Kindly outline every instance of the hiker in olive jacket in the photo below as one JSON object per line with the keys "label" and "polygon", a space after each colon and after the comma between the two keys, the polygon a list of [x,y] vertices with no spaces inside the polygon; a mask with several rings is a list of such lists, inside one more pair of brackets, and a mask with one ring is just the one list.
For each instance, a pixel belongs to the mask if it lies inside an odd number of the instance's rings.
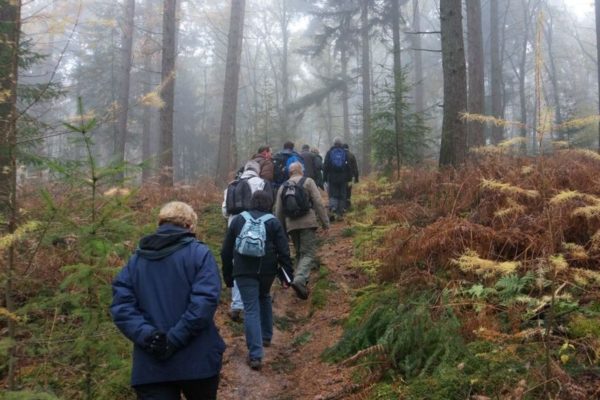
{"label": "hiker in olive jacket", "polygon": [[[282,196],[284,186],[280,187],[276,197],[275,210],[275,214],[279,220],[283,222],[284,227],[289,234],[294,244],[296,251],[296,264],[294,270],[294,280],[291,286],[299,297],[305,300],[308,296],[308,291],[307,286],[309,275],[315,261],[317,246],[317,242],[316,231],[319,226],[318,219],[325,230],[329,228],[329,219],[318,189],[315,182],[312,178],[306,177],[304,181],[303,187],[310,200],[312,205],[310,210],[304,215],[296,218],[292,218],[285,216],[283,207]],[[297,184],[303,177],[303,167],[298,161],[290,165],[290,176],[289,180]]]}

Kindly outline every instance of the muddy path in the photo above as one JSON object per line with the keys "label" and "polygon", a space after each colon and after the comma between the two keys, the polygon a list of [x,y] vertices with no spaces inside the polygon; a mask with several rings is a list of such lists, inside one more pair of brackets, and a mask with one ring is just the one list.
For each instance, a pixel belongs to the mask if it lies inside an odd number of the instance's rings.
{"label": "muddy path", "polygon": [[275,323],[272,345],[265,349],[262,371],[251,370],[246,363],[247,352],[243,330],[243,323],[232,322],[227,315],[230,298],[225,298],[218,310],[217,323],[228,346],[225,354],[218,399],[223,400],[277,400],[308,399],[321,400],[343,398],[351,386],[350,371],[340,366],[327,363],[321,360],[321,355],[325,349],[336,343],[342,333],[342,322],[349,312],[352,290],[365,284],[367,280],[351,268],[353,248],[352,239],[341,234],[346,226],[344,222],[335,222],[327,233],[319,233],[322,243],[318,253],[321,263],[321,270],[312,272],[309,284],[311,295],[308,300],[299,300],[291,289],[282,289],[277,280],[272,291]]}

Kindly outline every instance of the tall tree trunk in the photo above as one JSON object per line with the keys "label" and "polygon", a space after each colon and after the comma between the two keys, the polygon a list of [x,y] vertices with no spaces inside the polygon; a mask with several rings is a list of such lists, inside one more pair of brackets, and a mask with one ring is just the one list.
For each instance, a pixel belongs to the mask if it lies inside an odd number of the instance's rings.
{"label": "tall tree trunk", "polygon": [[362,161],[362,170],[365,175],[370,173],[371,167],[370,161],[371,147],[370,137],[371,99],[370,57],[369,28],[369,16],[368,12],[369,0],[363,0],[361,7],[361,33],[362,55],[361,71],[362,81],[362,96],[363,102],[362,106],[363,126]]}
{"label": "tall tree trunk", "polygon": [[175,80],[176,36],[176,18],[177,0],[164,0],[163,9],[163,29],[162,52],[161,85],[162,89],[161,96],[164,103],[160,113],[160,125],[161,129],[160,142],[160,177],[159,181],[162,186],[173,186],[173,123]]}
{"label": "tall tree trunk", "polygon": [[[553,50],[553,34],[554,30],[553,17],[548,10],[549,22],[546,26],[545,33],[548,54],[550,82],[551,82],[555,109],[555,124],[560,125],[563,119],[560,101],[560,89],[558,83],[558,69],[557,71]],[[559,141],[560,140],[564,140],[563,132],[557,131]]]}
{"label": "tall tree trunk", "polygon": [[[4,39],[0,41],[0,92],[2,96],[0,103],[0,220],[0,233],[13,233],[16,228],[17,207],[16,184],[16,149],[17,129],[16,125],[18,116],[16,107],[17,97],[18,63],[18,52],[20,36],[20,20],[21,0],[0,0],[0,36]],[[15,249],[10,245],[5,254],[7,258],[3,260],[5,280],[4,298],[6,309],[10,312],[14,312],[15,308],[13,300],[13,282]],[[8,361],[7,384],[9,390],[15,390],[16,386],[15,377],[15,349],[13,344],[8,351]],[[8,338],[14,342],[16,334],[16,327],[14,319],[8,318],[7,326],[8,332]]]}
{"label": "tall tree trunk", "polygon": [[[483,41],[480,0],[469,0],[467,4],[468,54],[468,109],[470,114],[484,114],[484,66]],[[484,128],[483,124],[473,121],[468,123],[468,128],[467,147],[477,147],[485,145]]]}
{"label": "tall tree trunk", "polygon": [[[500,52],[501,48],[499,33],[499,0],[490,1],[490,41],[491,63],[491,71],[490,75],[491,81],[491,106],[492,116],[499,119],[502,119],[502,99],[503,95],[502,78],[502,68]],[[494,125],[491,130],[491,141],[494,145],[503,141],[503,127]]]}
{"label": "tall tree trunk", "polygon": [[[413,34],[412,37],[413,55],[414,59],[413,63],[414,65],[414,80],[415,78],[414,90],[415,112],[420,113],[424,111],[424,84],[423,67],[421,47],[421,34]],[[419,32],[421,31],[419,0],[413,0],[413,32]]]}
{"label": "tall tree trunk", "polygon": [[[598,91],[598,99],[599,115],[600,113],[600,0],[595,0],[595,20],[596,28],[597,60],[596,65],[597,63]],[[600,152],[600,121],[598,127],[598,152]]]}
{"label": "tall tree trunk", "polygon": [[[125,148],[128,135],[127,130],[128,113],[129,109],[130,77],[132,62],[132,52],[135,8],[135,0],[125,0],[124,5],[124,17],[122,29],[121,48],[120,81],[117,110],[118,114],[117,121],[117,128],[118,132],[116,138],[115,151],[118,163],[125,163]],[[122,180],[125,173],[120,173],[116,178]]]}
{"label": "tall tree trunk", "polygon": [[394,118],[395,126],[396,148],[396,155],[397,173],[399,177],[401,164],[403,161],[403,148],[404,144],[402,128],[403,123],[402,104],[403,88],[402,75],[401,54],[400,31],[400,11],[399,0],[391,0],[392,10],[392,16],[393,56],[394,88]]}
{"label": "tall tree trunk", "polygon": [[232,151],[232,145],[235,135],[236,116],[239,80],[239,76],[242,47],[243,30],[245,7],[245,0],[232,0],[230,21],[228,39],[228,44],[223,101],[219,139],[219,149],[217,162],[216,183],[220,185],[227,181],[229,172],[233,168]]}
{"label": "tall tree trunk", "polygon": [[[150,105],[143,105],[142,128],[142,160],[150,165],[145,165],[142,171],[142,182],[148,182],[152,175],[152,167],[149,161],[152,155],[151,148],[152,131],[151,126],[152,111]],[[143,57],[143,66],[144,70],[143,75],[143,93],[145,94],[149,93],[153,90],[152,63],[152,55],[149,48],[144,48]]]}
{"label": "tall tree trunk", "polygon": [[440,0],[441,39],[442,51],[442,60],[444,83],[444,103],[443,114],[442,137],[439,162],[440,166],[449,165],[457,166],[464,161],[466,153],[466,127],[461,120],[460,113],[465,111],[467,107],[466,72],[463,38],[461,0]]}
{"label": "tall tree trunk", "polygon": [[[343,134],[344,142],[350,144],[351,137],[350,136],[350,127],[349,104],[349,93],[348,82],[349,80],[347,72],[349,59],[348,51],[344,43],[340,51],[341,72],[344,80],[345,81],[343,86],[341,95],[342,99],[343,130]],[[329,143],[330,146],[332,144],[332,140]]]}
{"label": "tall tree trunk", "polygon": [[282,36],[281,75],[282,73],[282,99],[281,122],[282,133],[288,140],[292,136],[289,131],[289,120],[288,116],[289,94],[290,89],[289,84],[288,57],[289,35],[288,24],[289,26],[289,19],[287,11],[286,0],[281,0],[282,7],[280,21]]}
{"label": "tall tree trunk", "polygon": [[520,130],[520,136],[522,139],[521,148],[524,153],[527,148],[526,142],[527,132],[527,102],[525,88],[526,67],[527,57],[527,49],[529,41],[529,35],[530,31],[529,26],[531,22],[531,17],[529,7],[529,1],[522,0],[521,3],[523,10],[523,40],[521,49],[521,56],[519,64],[519,71],[518,78],[519,84],[520,116],[521,127]]}

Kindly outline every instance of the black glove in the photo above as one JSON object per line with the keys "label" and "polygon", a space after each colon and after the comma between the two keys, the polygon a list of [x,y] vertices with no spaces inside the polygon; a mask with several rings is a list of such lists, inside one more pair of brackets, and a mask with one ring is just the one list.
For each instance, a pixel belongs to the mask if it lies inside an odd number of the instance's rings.
{"label": "black glove", "polygon": [[165,333],[156,330],[146,339],[147,345],[146,351],[151,354],[156,358],[161,361],[165,361],[173,355],[175,351],[175,347],[169,342]]}

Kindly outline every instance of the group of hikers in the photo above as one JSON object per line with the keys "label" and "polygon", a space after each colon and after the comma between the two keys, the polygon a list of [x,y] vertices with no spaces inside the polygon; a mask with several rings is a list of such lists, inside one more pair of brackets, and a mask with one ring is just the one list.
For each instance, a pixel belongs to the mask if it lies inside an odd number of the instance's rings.
{"label": "group of hikers", "polygon": [[[282,150],[273,156],[269,146],[261,146],[225,190],[222,208],[228,225],[221,251],[222,275],[225,285],[231,289],[232,300],[229,315],[235,321],[243,320],[250,369],[261,370],[265,347],[270,347],[273,334],[273,318],[271,288],[276,276],[284,287],[291,287],[299,299],[309,298],[308,281],[311,270],[320,267],[316,258],[318,228],[329,229],[330,220],[341,219],[350,204],[352,184],[359,180],[356,158],[338,137],[322,160],[317,149],[304,145],[301,153],[295,152],[293,142],[286,142]],[[223,353],[225,345],[214,323],[214,315],[220,299],[221,281],[216,260],[206,245],[195,238],[197,216],[192,207],[183,202],[173,201],[163,206],[159,213],[157,231],[141,239],[137,249],[114,280],[111,313],[115,324],[134,345],[131,383],[139,399],[179,399],[182,392],[187,399],[216,399]],[[326,189],[329,197],[328,214],[319,189]],[[292,265],[288,237],[293,241],[296,265]]]}

